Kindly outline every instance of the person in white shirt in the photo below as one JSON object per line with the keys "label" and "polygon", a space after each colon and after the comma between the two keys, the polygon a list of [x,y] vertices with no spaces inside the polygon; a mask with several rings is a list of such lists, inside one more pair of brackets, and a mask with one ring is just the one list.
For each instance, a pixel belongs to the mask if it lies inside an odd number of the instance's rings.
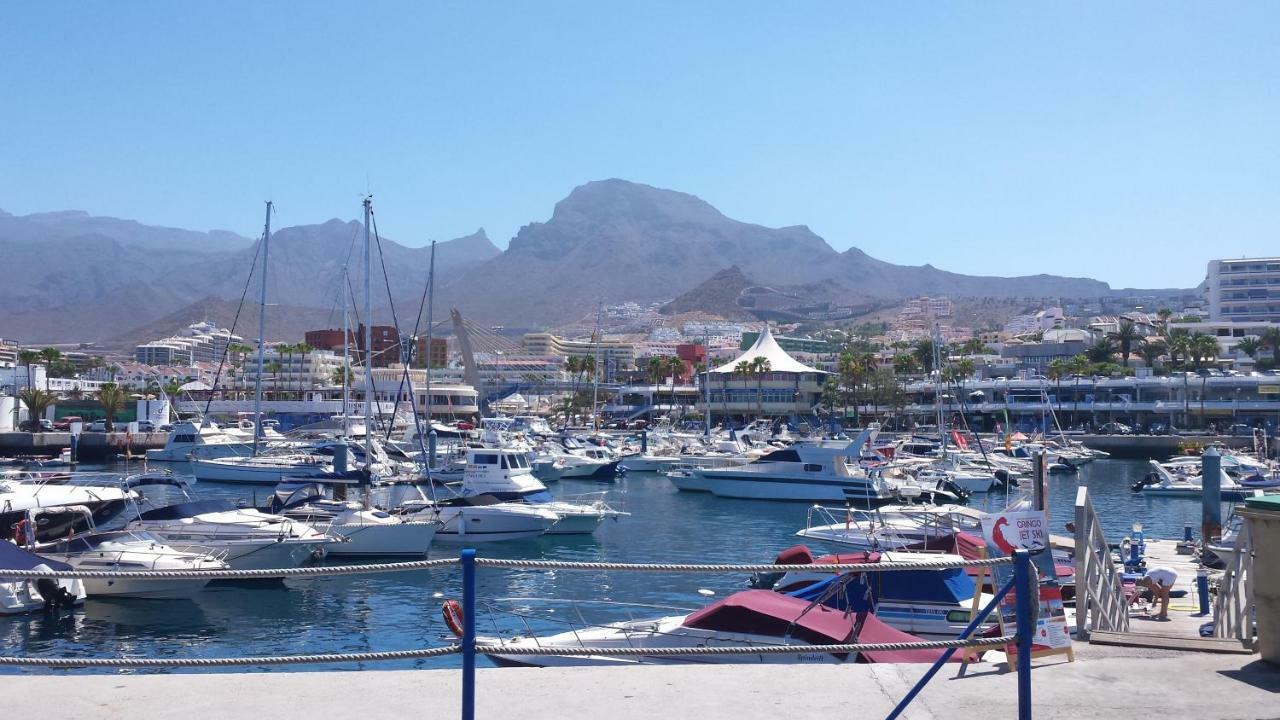
{"label": "person in white shirt", "polygon": [[[1137,580],[1135,585],[1150,592],[1152,604],[1159,601],[1160,605],[1160,611],[1156,616],[1156,620],[1168,620],[1168,610],[1170,602],[1170,593],[1178,575],[1173,569],[1166,567],[1155,567],[1149,569],[1143,578]],[[1143,596],[1143,593],[1136,593],[1131,601],[1133,603]]]}

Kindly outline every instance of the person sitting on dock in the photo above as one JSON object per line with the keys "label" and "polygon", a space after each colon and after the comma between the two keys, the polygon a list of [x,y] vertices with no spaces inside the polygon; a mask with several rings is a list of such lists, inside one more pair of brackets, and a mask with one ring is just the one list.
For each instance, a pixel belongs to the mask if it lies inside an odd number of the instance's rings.
{"label": "person sitting on dock", "polygon": [[[1149,591],[1151,603],[1160,602],[1160,610],[1155,619],[1160,620],[1168,620],[1168,612],[1170,601],[1170,593],[1178,575],[1173,569],[1166,567],[1156,567],[1148,570],[1144,577],[1137,580],[1135,584],[1139,587]],[[1129,603],[1135,603],[1139,599],[1147,595],[1147,593],[1135,593]]]}

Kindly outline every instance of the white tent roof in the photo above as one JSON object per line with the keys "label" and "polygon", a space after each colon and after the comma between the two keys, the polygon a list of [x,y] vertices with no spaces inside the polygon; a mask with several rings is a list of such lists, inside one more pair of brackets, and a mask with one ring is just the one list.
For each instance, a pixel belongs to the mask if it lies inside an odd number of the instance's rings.
{"label": "white tent roof", "polygon": [[735,367],[740,360],[749,362],[755,358],[762,356],[768,360],[771,372],[807,373],[819,373],[824,372],[803,364],[793,358],[780,347],[766,324],[756,342],[741,355],[733,360],[709,371],[716,374],[731,374],[735,372]]}
{"label": "white tent roof", "polygon": [[518,393],[514,393],[494,403],[494,405],[509,406],[527,407],[528,403],[522,395]]}

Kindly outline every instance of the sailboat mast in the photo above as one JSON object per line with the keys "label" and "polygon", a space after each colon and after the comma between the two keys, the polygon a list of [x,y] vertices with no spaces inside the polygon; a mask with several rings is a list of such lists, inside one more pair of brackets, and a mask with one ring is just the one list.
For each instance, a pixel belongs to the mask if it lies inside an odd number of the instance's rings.
{"label": "sailboat mast", "polygon": [[373,387],[372,366],[373,362],[372,351],[372,283],[371,279],[372,247],[370,231],[371,221],[371,197],[366,197],[363,202],[364,218],[364,246],[365,264],[364,273],[365,297],[364,335],[365,357],[365,398],[364,409],[366,428],[365,442],[366,468],[370,467],[373,459],[373,436],[375,432],[373,421]]}
{"label": "sailboat mast", "polygon": [[[431,390],[432,374],[431,376],[432,364],[431,360],[433,337],[433,312],[435,241],[432,241],[429,265],[428,282],[426,368],[426,423],[428,433],[432,432],[433,412],[433,406]],[[430,466],[432,458],[428,458],[428,477],[430,472]]]}
{"label": "sailboat mast", "polygon": [[273,207],[272,201],[266,201],[265,217],[262,248],[261,283],[258,343],[257,354],[257,370],[255,386],[254,415],[254,430],[253,455],[257,456],[262,435],[262,414],[261,410],[262,396],[262,383],[264,371],[265,321],[267,290],[267,273],[271,215]]}
{"label": "sailboat mast", "polygon": [[350,337],[348,307],[349,302],[347,266],[344,265],[341,277],[342,281],[343,323],[343,339],[342,402],[342,436],[344,440],[350,436],[349,417],[349,397],[351,373],[350,364],[349,344]]}
{"label": "sailboat mast", "polygon": [[943,397],[943,375],[941,361],[942,357],[941,350],[941,335],[938,327],[935,323],[932,335],[932,341],[933,361],[935,377],[935,395],[937,411],[937,425],[940,433],[941,449],[941,455],[945,459],[947,455],[947,435]]}
{"label": "sailboat mast", "polygon": [[598,402],[599,379],[601,370],[600,363],[600,345],[601,339],[600,332],[602,308],[602,301],[598,305],[595,332],[595,337],[593,383],[592,407],[593,425],[595,431],[599,432],[599,416],[597,410]]}

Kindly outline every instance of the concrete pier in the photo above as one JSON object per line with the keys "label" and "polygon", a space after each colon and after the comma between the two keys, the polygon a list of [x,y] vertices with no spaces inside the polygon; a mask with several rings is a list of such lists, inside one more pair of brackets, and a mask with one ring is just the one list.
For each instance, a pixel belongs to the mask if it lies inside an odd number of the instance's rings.
{"label": "concrete pier", "polygon": [[[77,459],[82,462],[102,462],[127,453],[137,456],[143,455],[147,449],[164,448],[169,433],[160,432],[140,433],[130,436],[122,430],[110,433],[98,432],[81,432]],[[0,434],[0,457],[29,456],[42,456],[55,457],[63,450],[70,447],[71,437],[70,432],[6,432]]]}
{"label": "concrete pier", "polygon": [[[769,666],[688,666],[540,669],[480,669],[477,678],[477,718],[535,720],[648,720],[655,717],[748,720],[776,720],[780,717],[884,717],[926,669],[923,665]],[[455,670],[374,671],[358,672],[294,672],[205,674],[0,677],[0,686],[10,715],[21,717],[133,718],[197,720],[256,717],[286,707],[291,717],[426,717],[443,719],[460,717],[460,672]],[[1201,719],[1275,717],[1280,671],[1251,657],[1190,653],[1096,655],[1093,647],[1071,664],[1057,659],[1038,661],[1033,672],[1033,716],[1039,719],[1176,716]],[[1016,675],[996,665],[978,664],[963,669],[953,664],[936,676],[906,712],[905,718],[1008,718],[1017,716]]]}
{"label": "concrete pier", "polygon": [[1122,459],[1161,459],[1183,454],[1183,447],[1206,447],[1217,444],[1236,449],[1252,449],[1253,439],[1247,436],[1203,435],[1069,435],[1072,440],[1077,440],[1090,449],[1105,451],[1115,458]]}

